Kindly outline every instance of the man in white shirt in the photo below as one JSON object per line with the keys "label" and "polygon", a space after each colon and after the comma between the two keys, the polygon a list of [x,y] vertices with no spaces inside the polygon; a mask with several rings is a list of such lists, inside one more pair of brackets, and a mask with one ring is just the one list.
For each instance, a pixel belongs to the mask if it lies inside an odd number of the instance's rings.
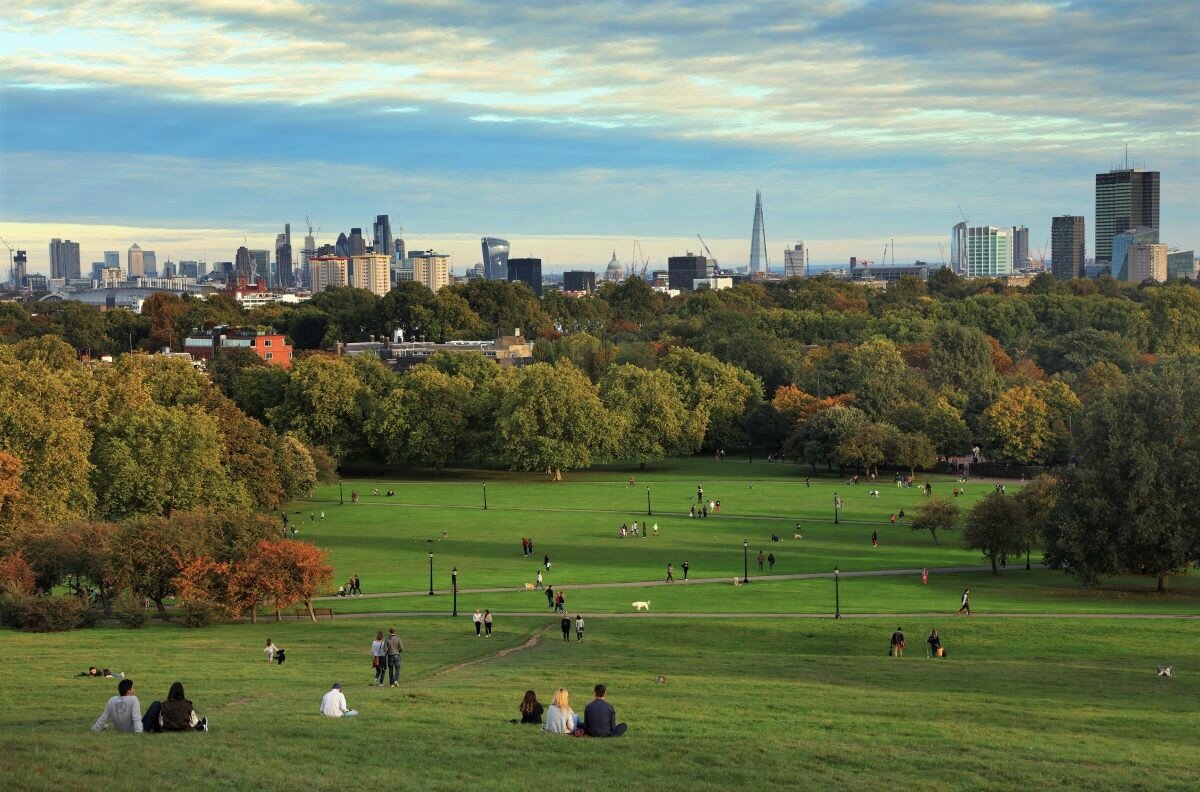
{"label": "man in white shirt", "polygon": [[140,703],[133,690],[133,682],[129,679],[124,679],[119,682],[118,689],[119,695],[110,698],[103,712],[92,727],[93,731],[99,732],[104,730],[110,722],[117,730],[128,733],[142,733],[144,729],[140,707]]}
{"label": "man in white shirt", "polygon": [[323,696],[320,706],[322,716],[336,718],[358,716],[358,711],[348,709],[346,700],[342,691],[340,683],[335,683],[330,690]]}

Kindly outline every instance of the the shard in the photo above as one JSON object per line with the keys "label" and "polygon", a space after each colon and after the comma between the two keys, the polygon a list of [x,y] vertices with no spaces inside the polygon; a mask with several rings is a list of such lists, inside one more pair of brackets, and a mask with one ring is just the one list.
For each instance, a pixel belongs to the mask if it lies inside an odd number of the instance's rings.
{"label": "the shard", "polygon": [[749,270],[751,274],[758,273],[765,273],[769,265],[767,254],[767,247],[763,214],[761,191],[756,191],[756,197],[749,262]]}

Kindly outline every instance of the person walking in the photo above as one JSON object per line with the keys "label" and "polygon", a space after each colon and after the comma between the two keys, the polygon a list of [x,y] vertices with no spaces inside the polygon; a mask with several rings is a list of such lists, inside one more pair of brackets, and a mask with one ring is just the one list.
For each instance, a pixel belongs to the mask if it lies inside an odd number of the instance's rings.
{"label": "person walking", "polygon": [[560,624],[564,642],[569,642],[569,637],[571,626],[571,620],[566,612],[564,611]]}
{"label": "person walking", "polygon": [[876,531],[873,531],[871,535],[871,543],[873,548],[878,548],[878,536]]}
{"label": "person walking", "polygon": [[528,557],[528,540],[526,537],[522,537],[522,543],[523,557]]}
{"label": "person walking", "polygon": [[398,681],[400,674],[400,655],[404,649],[402,641],[396,633],[395,628],[390,628],[388,637],[385,640],[385,652],[388,665],[388,670],[390,687],[399,687]]}
{"label": "person walking", "polygon": [[681,569],[683,573],[683,580],[685,581],[688,579],[689,565],[688,561],[685,559],[681,565]]}
{"label": "person walking", "polygon": [[905,638],[900,627],[897,627],[891,638],[891,656],[898,658],[903,656],[903,651],[906,646]]}
{"label": "person walking", "polygon": [[374,678],[371,686],[383,686],[383,682],[386,665],[386,650],[383,632],[378,630],[375,640],[372,643],[371,647]]}
{"label": "person walking", "polygon": [[921,579],[923,585],[927,585],[927,583],[929,576],[929,571],[927,567],[922,569]]}
{"label": "person walking", "polygon": [[769,567],[769,571],[773,573],[773,568],[775,564],[776,559],[772,551],[767,558]]}
{"label": "person walking", "polygon": [[490,638],[492,635],[493,617],[490,610],[485,610],[483,617],[483,621],[486,637]]}
{"label": "person walking", "polygon": [[575,618],[575,626],[577,641],[582,641],[584,637],[585,622],[581,614],[577,614]]}
{"label": "person walking", "polygon": [[971,615],[969,600],[969,588],[963,590],[961,605],[957,612],[960,615],[964,613],[969,616]]}
{"label": "person walking", "polygon": [[763,552],[761,550],[758,554],[757,559],[758,570],[762,571],[764,567],[764,560],[765,560]]}
{"label": "person walking", "polygon": [[561,591],[556,594],[555,603],[555,611],[565,613],[565,595]]}
{"label": "person walking", "polygon": [[475,609],[472,619],[476,633],[476,637],[480,637],[483,621],[482,615],[478,609]]}
{"label": "person walking", "polygon": [[666,569],[666,583],[673,583],[673,567],[672,563],[668,562]]}
{"label": "person walking", "polygon": [[274,661],[276,653],[280,650],[274,645],[272,640],[268,638],[266,644],[264,651],[266,655],[266,662],[269,666]]}
{"label": "person walking", "polygon": [[542,572],[539,568],[536,575],[536,582],[535,589],[544,589]]}
{"label": "person walking", "polygon": [[548,607],[554,608],[555,602],[555,593],[553,589],[553,584],[547,586],[545,590],[545,594],[548,602]]}
{"label": "person walking", "polygon": [[546,554],[543,561],[545,569],[548,571],[551,567],[551,562],[549,556]]}

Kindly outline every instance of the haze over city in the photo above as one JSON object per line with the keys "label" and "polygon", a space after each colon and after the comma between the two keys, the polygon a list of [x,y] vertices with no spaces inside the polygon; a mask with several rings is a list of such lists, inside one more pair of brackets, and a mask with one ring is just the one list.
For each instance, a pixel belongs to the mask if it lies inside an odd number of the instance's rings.
{"label": "haze over city", "polygon": [[1084,215],[1092,257],[1093,175],[1126,162],[1161,172],[1161,241],[1182,249],[1200,246],[1196,63],[1200,26],[1186,3],[703,2],[447,3],[193,2],[158,7],[137,2],[7,3],[0,13],[0,232],[12,246],[29,250],[29,271],[47,272],[47,241],[56,236],[81,242],[85,264],[136,242],[173,259],[231,260],[238,245],[268,248],[286,221],[299,230],[310,215],[321,245],[384,212],[414,245],[449,252],[457,272],[478,262],[480,235],[511,239],[514,254],[542,257],[547,270],[603,268],[613,250],[627,263],[636,238],[654,267],[699,245],[699,232],[724,265],[746,265],[756,188],[763,192],[771,266],[779,267],[784,247],[803,238],[815,264],[877,257],[892,238],[897,261],[942,261],[961,208],[972,224],[1028,225],[1032,248],[1044,247],[1052,215]]}

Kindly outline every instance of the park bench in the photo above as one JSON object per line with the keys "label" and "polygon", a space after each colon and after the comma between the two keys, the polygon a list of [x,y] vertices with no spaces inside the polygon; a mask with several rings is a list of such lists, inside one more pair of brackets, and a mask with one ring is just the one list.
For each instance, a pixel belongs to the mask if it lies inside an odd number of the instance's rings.
{"label": "park bench", "polygon": [[[316,618],[327,617],[332,620],[334,615],[332,608],[313,608],[313,613]],[[308,611],[303,608],[296,608],[295,611],[296,620],[308,619]]]}

